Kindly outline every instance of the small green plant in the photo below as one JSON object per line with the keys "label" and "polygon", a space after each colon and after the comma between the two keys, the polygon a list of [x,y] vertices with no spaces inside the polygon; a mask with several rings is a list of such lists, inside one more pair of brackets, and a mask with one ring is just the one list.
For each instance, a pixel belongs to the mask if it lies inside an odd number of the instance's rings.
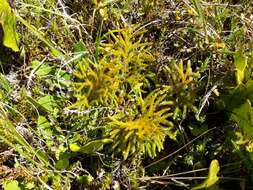
{"label": "small green plant", "polygon": [[194,91],[196,84],[197,81],[200,76],[199,72],[198,71],[194,72],[191,65],[190,61],[186,62],[188,63],[184,65],[182,59],[179,63],[173,62],[171,67],[165,66],[164,71],[168,77],[168,83],[172,86],[174,87],[174,91],[170,94],[175,94],[176,98],[175,103],[174,115],[174,119],[179,118],[186,118],[187,113],[191,110],[192,111],[196,113],[198,109],[195,105],[196,97],[196,92]]}

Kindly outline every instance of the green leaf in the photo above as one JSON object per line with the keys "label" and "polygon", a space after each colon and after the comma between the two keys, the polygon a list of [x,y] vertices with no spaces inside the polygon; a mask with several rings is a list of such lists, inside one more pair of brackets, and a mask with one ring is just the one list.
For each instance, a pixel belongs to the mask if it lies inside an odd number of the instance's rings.
{"label": "green leaf", "polygon": [[43,128],[41,129],[45,129],[50,128],[50,124],[46,118],[47,117],[41,116],[39,116],[38,121],[38,127]]}
{"label": "green leaf", "polygon": [[48,166],[49,164],[49,159],[46,151],[45,153],[44,151],[39,149],[35,149],[36,155],[41,161],[43,161],[44,164]]}
{"label": "green leaf", "polygon": [[83,176],[78,176],[77,178],[77,182],[80,183],[88,185],[91,184],[94,179],[91,175],[85,175]]}
{"label": "green leaf", "polygon": [[12,89],[11,85],[4,75],[2,74],[0,74],[0,89],[5,91],[6,93],[10,93],[11,89]]}
{"label": "green leaf", "polygon": [[201,24],[205,24],[206,20],[205,22],[205,17],[202,6],[201,5],[199,1],[200,0],[191,0],[192,4],[193,2],[194,9],[192,9],[193,11],[197,13],[199,17],[201,22],[203,23]]}
{"label": "green leaf", "polygon": [[97,151],[101,150],[103,147],[103,145],[113,142],[113,140],[111,139],[106,138],[106,139],[95,140],[90,142],[89,142],[83,146],[78,150],[78,152],[87,153],[85,154],[95,153]]}
{"label": "green leaf", "polygon": [[68,158],[64,158],[59,160],[56,162],[56,168],[61,170],[64,169],[68,168],[69,164],[69,159]]}
{"label": "green leaf", "polygon": [[51,126],[49,122],[46,118],[47,117],[41,116],[39,116],[37,124],[40,129],[47,135],[50,136],[52,135],[52,130]]}
{"label": "green leaf", "polygon": [[34,73],[38,76],[43,77],[41,76],[45,76],[49,74],[53,71],[53,67],[48,65],[48,64],[45,63],[41,64],[41,62],[37,60],[36,60],[32,62],[32,67],[35,71]]}
{"label": "green leaf", "polygon": [[236,122],[240,128],[243,135],[247,139],[252,139],[253,141],[253,109],[251,105],[251,102],[253,102],[253,80],[248,80],[245,84],[241,84],[231,91],[229,95],[224,95],[222,98],[225,104],[225,108],[227,112],[229,115],[230,119]]}
{"label": "green leaf", "polygon": [[251,103],[248,99],[246,102],[239,107],[234,109],[233,108],[233,112],[230,118],[237,122],[240,127],[242,128],[243,132],[243,134],[247,137],[251,139],[253,139],[253,108],[251,107]]}
{"label": "green leaf", "polygon": [[242,53],[244,52],[239,51],[238,50],[234,56],[234,61],[236,68],[237,72],[236,70],[236,76],[238,86],[240,84],[241,84],[244,78],[244,72],[247,65],[247,57]]}
{"label": "green leaf", "polygon": [[75,45],[74,50],[76,53],[83,52],[87,51],[87,49],[84,43],[85,42],[80,41],[76,44]]}
{"label": "green leaf", "polygon": [[208,176],[206,180],[201,184],[191,189],[194,190],[203,189],[208,188],[214,185],[219,179],[220,178],[216,175],[219,173],[220,168],[218,160],[212,160],[211,164],[210,164]]}
{"label": "green leaf", "polygon": [[234,110],[235,109],[240,107],[248,100],[251,102],[253,102],[253,80],[248,80],[247,83],[239,85],[234,89],[230,90],[229,94],[227,95],[222,95],[222,98],[225,104],[226,109],[228,113],[235,113]]}
{"label": "green leaf", "polygon": [[5,184],[4,185],[4,190],[21,190],[21,188],[19,186],[19,182],[15,180],[8,182]]}
{"label": "green leaf", "polygon": [[[67,81],[71,79],[70,74],[63,70],[61,70],[57,69],[56,72],[57,73],[59,73],[60,78],[59,79]],[[66,83],[63,84],[68,85]],[[60,80],[59,82],[61,82]]]}
{"label": "green leaf", "polygon": [[57,105],[55,100],[53,96],[48,95],[46,96],[45,96],[39,99],[38,102],[41,106],[49,112],[53,112],[54,111],[54,107],[58,106]]}
{"label": "green leaf", "polygon": [[2,27],[4,35],[3,38],[3,42],[4,46],[5,46],[12,49],[12,50],[16,52],[19,51],[18,45],[17,44],[17,40],[16,35],[17,37],[16,30],[16,19],[12,12],[11,8],[7,0],[0,0],[0,24]]}
{"label": "green leaf", "polygon": [[80,146],[76,145],[78,144],[73,143],[69,145],[70,150],[73,152],[77,152],[81,149]]}

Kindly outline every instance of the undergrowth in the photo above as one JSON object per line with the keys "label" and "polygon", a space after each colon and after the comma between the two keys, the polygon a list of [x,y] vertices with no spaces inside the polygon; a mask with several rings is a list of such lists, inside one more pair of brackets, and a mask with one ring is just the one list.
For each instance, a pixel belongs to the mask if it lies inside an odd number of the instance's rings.
{"label": "undergrowth", "polygon": [[0,183],[5,190],[50,189],[116,189],[251,189],[253,182],[252,170],[253,166],[253,107],[253,87],[252,72],[253,54],[252,49],[253,39],[252,16],[253,5],[251,1],[233,0],[100,0],[44,0],[18,0],[14,1],[0,0],[0,169]]}

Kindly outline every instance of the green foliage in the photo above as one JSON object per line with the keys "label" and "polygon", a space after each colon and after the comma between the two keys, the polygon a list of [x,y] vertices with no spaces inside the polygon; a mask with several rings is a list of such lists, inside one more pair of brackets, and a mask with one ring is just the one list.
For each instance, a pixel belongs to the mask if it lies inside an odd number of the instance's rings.
{"label": "green foliage", "polygon": [[226,107],[226,108],[230,114],[230,118],[238,123],[238,124],[244,135],[248,138],[252,138],[253,136],[251,128],[252,128],[252,108],[251,103],[253,100],[252,94],[253,86],[252,80],[248,80],[246,84],[242,84],[238,86],[234,89],[230,91],[230,95],[224,96],[224,100]]}
{"label": "green foliage", "polygon": [[80,147],[74,144],[70,144],[70,149],[74,152],[79,152],[89,154],[94,153],[103,149],[103,146],[106,144],[111,143],[114,141],[111,139],[99,139],[101,140],[96,140],[86,143],[84,146]]}
{"label": "green foliage", "polygon": [[231,119],[232,119],[238,123],[238,124],[242,129],[244,135],[249,138],[253,138],[252,128],[253,118],[252,119],[253,114],[253,110],[251,104],[251,103],[248,99],[246,102],[239,107],[234,109],[233,108],[233,113],[231,117]]}
{"label": "green foliage", "polygon": [[210,165],[207,179],[201,184],[193,188],[192,189],[192,190],[205,189],[210,187],[214,185],[219,179],[220,178],[216,175],[218,174],[220,169],[219,162],[216,160],[212,160],[211,164]]}
{"label": "green foliage", "polygon": [[[14,51],[19,51],[17,39],[16,28],[16,20],[15,16],[12,12],[11,8],[8,1],[6,0],[1,0],[0,3],[0,25],[2,26],[3,32],[3,43],[6,47],[10,48]],[[1,35],[0,37],[1,39]]]}
{"label": "green foliage", "polygon": [[[0,120],[0,125],[1,131],[0,138],[4,140],[5,143],[14,148],[27,159],[38,165],[43,164],[45,164],[47,167],[49,164],[48,159],[46,155],[39,151],[38,152],[32,147],[29,144],[26,140],[20,133],[13,125],[8,119],[6,116],[5,117],[3,112],[1,113],[2,117]],[[38,163],[34,162],[32,158],[34,156],[36,156],[39,160],[39,162]],[[21,149],[20,149],[19,145],[20,145],[23,147],[24,151]],[[28,155],[31,154],[33,155]]]}
{"label": "green foliage", "polygon": [[54,107],[58,106],[57,105],[57,104],[53,96],[48,95],[43,97],[42,97],[37,101],[40,106],[45,110],[48,112],[52,112],[50,113],[54,112]]}
{"label": "green foliage", "polygon": [[[3,34],[0,59],[0,165],[1,176],[0,183],[5,189],[54,189],[58,190],[73,189],[190,189],[217,188],[226,189],[248,187],[253,183],[252,167],[253,151],[252,115],[253,89],[252,70],[253,57],[252,22],[252,9],[253,5],[251,1],[225,1],[186,0],[182,1],[144,0],[133,1],[129,0],[84,0],[64,1],[50,0],[44,1],[18,0],[10,6],[8,1],[0,0],[0,24]],[[207,179],[198,186],[199,179],[205,178],[209,166]],[[19,37],[17,39],[16,24]]]}
{"label": "green foliage", "polygon": [[44,37],[42,33],[38,31],[35,27],[28,23],[28,22],[18,15],[16,15],[17,19],[23,24],[35,35],[42,41],[51,49],[52,53],[52,55],[59,57],[64,58],[64,56],[61,52],[61,51],[56,48],[53,44]]}
{"label": "green foliage", "polygon": [[124,28],[119,30],[113,30],[104,35],[106,42],[100,43],[100,48],[103,54],[107,55],[109,60],[111,61],[113,65],[120,68],[121,79],[128,83],[133,88],[140,85],[140,83],[145,83],[145,75],[141,73],[143,73],[148,65],[154,61],[154,57],[151,53],[151,42],[145,42],[144,36],[145,30],[137,28],[139,27],[134,25],[133,26]]}
{"label": "green foliage", "polygon": [[191,110],[196,113],[198,109],[197,108],[195,102],[197,98],[196,95],[196,85],[198,78],[199,80],[200,75],[198,71],[194,72],[192,69],[190,60],[188,61],[186,65],[184,65],[182,60],[178,63],[173,62],[171,67],[166,66],[164,69],[164,73],[168,76],[168,81],[169,85],[173,86],[174,90],[171,94],[175,94],[176,98],[175,104],[174,115],[174,119],[179,118],[179,117],[184,118],[187,116],[187,111]]}
{"label": "green foliage", "polygon": [[18,181],[14,180],[13,181],[7,182],[4,186],[4,190],[21,190],[21,187],[20,189]]}
{"label": "green foliage", "polygon": [[238,85],[239,84],[241,84],[242,83],[244,78],[244,74],[247,64],[247,58],[244,54],[243,56],[243,52],[239,51],[238,50],[235,54],[234,58],[235,62],[235,64],[237,71],[236,76]]}

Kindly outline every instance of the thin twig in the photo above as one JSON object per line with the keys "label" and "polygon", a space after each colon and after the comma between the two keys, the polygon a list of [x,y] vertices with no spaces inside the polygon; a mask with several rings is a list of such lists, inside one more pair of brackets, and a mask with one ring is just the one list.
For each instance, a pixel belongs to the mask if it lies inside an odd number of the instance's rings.
{"label": "thin twig", "polygon": [[[182,177],[178,177],[162,176],[155,176],[151,177],[148,177],[136,178],[142,181],[155,180],[169,180],[167,179],[172,180],[191,180],[202,179],[206,179],[208,178],[203,176],[199,176],[195,177],[197,176]],[[245,180],[244,178],[240,178],[228,177],[219,177],[220,180],[237,180],[235,181],[239,180],[237,181]]]}

